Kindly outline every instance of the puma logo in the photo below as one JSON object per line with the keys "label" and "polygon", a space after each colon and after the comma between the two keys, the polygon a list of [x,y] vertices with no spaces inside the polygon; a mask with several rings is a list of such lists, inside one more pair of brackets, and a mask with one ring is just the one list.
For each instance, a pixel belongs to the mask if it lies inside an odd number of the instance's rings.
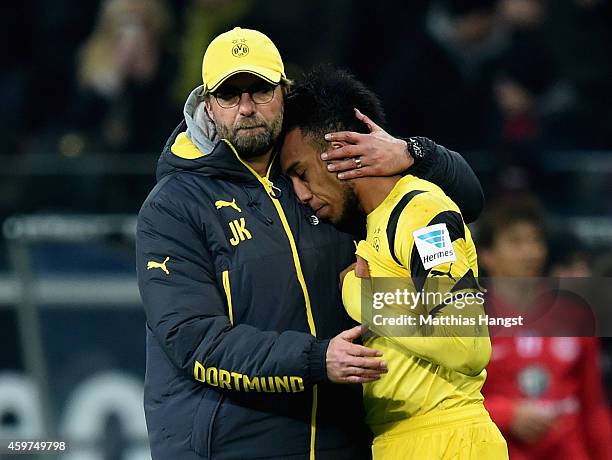
{"label": "puma logo", "polygon": [[444,272],[436,270],[431,270],[431,272],[430,272],[432,276],[446,276],[450,278],[451,280],[456,281],[456,280],[452,275],[451,273],[452,269],[452,263],[451,263],[447,272]]}
{"label": "puma logo", "polygon": [[154,261],[148,261],[147,266],[147,270],[153,269],[155,268],[159,268],[164,271],[166,275],[169,275],[170,273],[166,266],[166,264],[170,259],[170,257],[166,257],[164,261],[162,263]]}
{"label": "puma logo", "polygon": [[222,200],[219,200],[215,202],[216,209],[220,209],[224,207],[230,207],[237,211],[237,212],[241,213],[241,210],[236,203],[235,197],[231,202]]}

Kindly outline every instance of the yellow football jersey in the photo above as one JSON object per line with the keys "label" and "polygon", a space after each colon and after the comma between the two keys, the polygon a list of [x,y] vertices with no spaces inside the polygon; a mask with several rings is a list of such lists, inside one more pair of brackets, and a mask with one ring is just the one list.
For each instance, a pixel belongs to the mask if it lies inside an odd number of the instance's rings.
{"label": "yellow football jersey", "polygon": [[[399,180],[389,195],[367,218],[367,239],[359,243],[356,253],[368,261],[371,279],[359,280],[352,271],[345,278],[343,286],[343,301],[348,313],[357,321],[362,322],[362,295],[372,289],[371,284],[378,277],[411,280],[412,290],[420,290],[429,281],[445,280],[449,292],[478,291],[476,279],[478,273],[476,252],[469,229],[464,223],[457,205],[437,186],[424,180],[408,175]],[[376,435],[384,432],[391,423],[441,410],[452,409],[482,403],[483,397],[480,392],[486,377],[485,369],[491,354],[491,346],[486,327],[468,322],[467,329],[441,325],[429,328],[429,336],[409,336],[377,335],[364,339],[367,346],[380,350],[388,364],[389,372],[379,380],[364,385],[364,401],[366,409],[366,420]],[[450,301],[425,312],[428,316],[440,318],[458,313]],[[467,319],[484,314],[483,305],[476,305],[459,311]],[[457,331],[469,332],[459,337]],[[377,329],[370,323],[375,334]]]}

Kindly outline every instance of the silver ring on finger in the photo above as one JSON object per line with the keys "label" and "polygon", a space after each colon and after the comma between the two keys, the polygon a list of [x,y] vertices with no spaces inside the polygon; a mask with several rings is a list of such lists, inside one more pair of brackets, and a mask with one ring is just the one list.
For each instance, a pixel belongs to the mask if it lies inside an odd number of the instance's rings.
{"label": "silver ring on finger", "polygon": [[362,167],[363,166],[362,164],[361,157],[356,157],[355,159],[354,157],[355,164],[355,168],[358,169]]}

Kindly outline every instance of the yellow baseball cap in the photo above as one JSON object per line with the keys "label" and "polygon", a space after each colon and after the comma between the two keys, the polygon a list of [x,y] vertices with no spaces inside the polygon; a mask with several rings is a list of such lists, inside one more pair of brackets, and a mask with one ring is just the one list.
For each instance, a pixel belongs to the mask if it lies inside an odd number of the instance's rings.
{"label": "yellow baseball cap", "polygon": [[278,50],[272,41],[264,34],[255,30],[235,28],[216,37],[209,45],[204,55],[202,66],[202,73],[205,90],[209,92],[215,91],[226,79],[238,73],[245,72],[253,74],[273,84],[279,83],[282,77],[285,77],[283,61]]}

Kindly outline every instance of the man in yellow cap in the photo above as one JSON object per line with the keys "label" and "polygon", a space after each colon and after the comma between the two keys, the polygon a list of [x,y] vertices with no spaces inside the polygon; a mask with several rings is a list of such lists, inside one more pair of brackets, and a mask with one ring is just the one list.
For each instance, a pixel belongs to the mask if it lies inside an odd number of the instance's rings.
{"label": "man in yellow cap", "polygon": [[[251,165],[260,176],[264,176],[268,165],[271,149],[278,138],[282,129],[283,99],[289,88],[289,80],[285,77],[283,61],[274,43],[265,35],[257,31],[246,29],[236,28],[229,32],[221,35],[213,40],[206,51],[203,61],[203,80],[205,84],[203,91],[207,114],[214,123],[219,137],[229,140],[243,159],[252,161]],[[244,92],[248,93],[251,100],[249,104],[240,103]]]}
{"label": "man in yellow cap", "polygon": [[[282,174],[274,152],[282,130],[284,97],[290,89],[280,54],[268,36],[253,30],[236,28],[215,38],[206,49],[203,64],[203,85],[192,92],[185,106],[185,119],[172,134],[159,160],[156,185],[139,212],[137,235],[137,270],[147,323],[147,368],[145,380],[145,411],[153,459],[369,459],[371,435],[364,422],[361,387],[355,384],[376,381],[387,369],[378,352],[352,342],[360,337],[360,330],[344,311],[337,285],[338,274],[354,260],[353,236],[329,225],[297,200],[289,180]],[[336,165],[352,174],[397,173],[410,167],[412,173],[439,183],[458,202],[479,210],[482,198],[479,182],[461,157],[426,139],[398,140],[381,130],[357,139],[347,160]]]}
{"label": "man in yellow cap", "polygon": [[267,36],[257,31],[236,27],[231,31],[220,35],[213,40],[206,51],[203,62],[203,78],[208,92],[213,92],[228,78],[239,73],[249,73],[259,77],[271,84],[275,85],[285,78],[284,65],[279,52],[275,45]]}

